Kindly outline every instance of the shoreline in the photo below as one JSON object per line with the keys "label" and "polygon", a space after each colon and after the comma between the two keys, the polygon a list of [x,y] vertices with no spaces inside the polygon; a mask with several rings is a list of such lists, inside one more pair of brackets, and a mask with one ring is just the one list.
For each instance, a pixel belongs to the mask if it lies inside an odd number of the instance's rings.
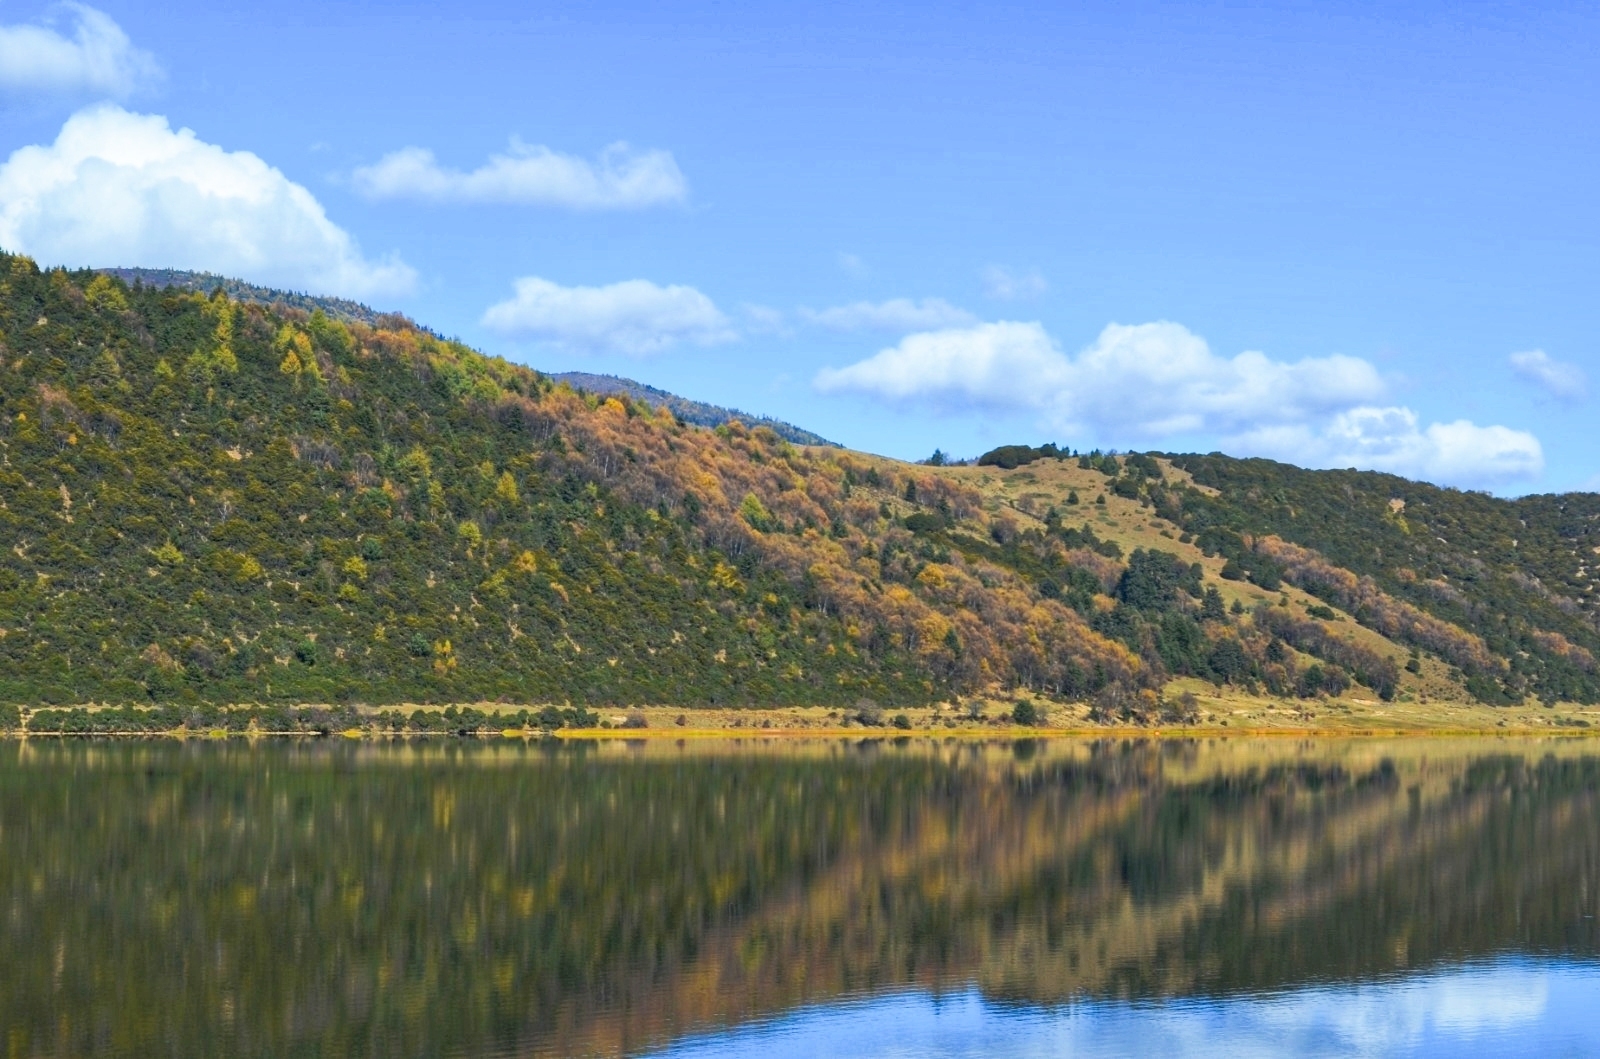
{"label": "shoreline", "polygon": [[1109,725],[1101,727],[1046,728],[1013,726],[902,730],[889,727],[778,728],[646,728],[558,729],[491,729],[468,733],[352,729],[328,733],[306,731],[196,730],[61,732],[20,730],[0,733],[0,742],[99,740],[257,741],[294,740],[342,740],[354,742],[460,741],[465,742],[666,742],[839,740],[844,741],[982,741],[1139,739],[1168,740],[1268,738],[1276,739],[1499,738],[1550,738],[1576,740],[1600,738],[1600,729],[1560,727],[1298,727],[1206,727]]}
{"label": "shoreline", "polygon": [[298,737],[380,740],[425,737],[585,741],[774,739],[952,739],[968,741],[1034,739],[1181,739],[1241,737],[1338,738],[1505,736],[1600,736],[1600,708],[1569,703],[1502,706],[1448,702],[1381,702],[1349,695],[1336,699],[1288,700],[1183,690],[1190,720],[1184,722],[1170,712],[1096,720],[1087,704],[1056,702],[1023,694],[896,708],[863,700],[853,708],[814,706],[756,707],[679,707],[662,705],[589,707],[492,702],[428,705],[414,703],[386,706],[322,704],[136,707],[89,704],[37,707],[5,718],[0,738],[155,738],[196,739]]}

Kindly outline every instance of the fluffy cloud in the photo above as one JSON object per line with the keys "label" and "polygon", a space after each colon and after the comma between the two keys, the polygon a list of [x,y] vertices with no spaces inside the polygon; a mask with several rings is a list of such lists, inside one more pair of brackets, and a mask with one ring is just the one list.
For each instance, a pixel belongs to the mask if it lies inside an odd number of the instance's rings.
{"label": "fluffy cloud", "polygon": [[486,164],[469,172],[442,167],[427,148],[408,147],[389,154],[373,165],[356,169],[351,177],[358,191],[371,198],[405,198],[455,202],[527,204],[582,209],[636,208],[678,202],[687,198],[687,183],[670,153],[661,150],[633,151],[625,142],[611,145],[593,162],[513,139],[508,154],[493,155]]}
{"label": "fluffy cloud", "polygon": [[1502,483],[1537,476],[1544,468],[1542,445],[1533,434],[1497,425],[1479,426],[1466,420],[1420,426],[1416,413],[1407,408],[1360,406],[1341,413],[1319,426],[1298,425],[1266,428],[1229,438],[1229,446],[1242,454],[1263,455],[1311,467],[1355,467],[1389,472],[1445,484],[1471,486]]}
{"label": "fluffy cloud", "polygon": [[983,277],[986,295],[993,299],[1007,301],[1024,300],[1040,296],[1048,290],[1048,283],[1038,271],[1016,272],[998,265],[990,265],[983,270]]}
{"label": "fluffy cloud", "polygon": [[580,352],[614,352],[637,356],[653,354],[682,343],[709,345],[732,340],[738,336],[727,318],[708,297],[690,286],[660,286],[640,278],[600,287],[585,286],[565,287],[535,276],[516,279],[514,297],[488,308],[481,321],[486,327],[509,337],[529,339]]}
{"label": "fluffy cloud", "polygon": [[1075,435],[1149,443],[1160,439],[1210,437],[1239,454],[1267,455],[1311,466],[1360,466],[1458,484],[1497,482],[1539,474],[1543,467],[1543,453],[1534,435],[1500,426],[1481,427],[1465,420],[1421,426],[1410,409],[1380,404],[1387,390],[1376,368],[1361,358],[1334,356],[1282,362],[1253,351],[1226,358],[1214,354],[1203,339],[1174,322],[1107,326],[1091,346],[1068,357],[1038,323],[999,322],[913,334],[855,365],[819,372],[814,384],[825,392],[860,392],[899,402],[920,401],[947,408],[978,406],[1035,412],[1053,427]]}
{"label": "fluffy cloud", "polygon": [[857,391],[899,401],[923,400],[942,407],[976,403],[993,407],[1042,408],[1041,397],[1064,388],[1071,366],[1039,323],[1000,322],[979,324],[974,327],[913,334],[868,359],[840,369],[824,369],[815,377],[815,385],[824,392]]}
{"label": "fluffy cloud", "polygon": [[332,223],[311,193],[250,152],[230,152],[202,141],[189,129],[172,130],[165,117],[133,114],[108,103],[73,114],[52,145],[21,147],[0,168],[0,246],[30,254],[45,263],[78,266],[133,265],[207,270],[280,286],[351,296],[405,292],[414,285],[415,273],[399,260],[369,261],[348,233]]}
{"label": "fluffy cloud", "polygon": [[909,331],[955,327],[973,324],[977,320],[971,314],[940,299],[931,298],[918,301],[902,297],[877,303],[862,301],[821,310],[801,309],[800,316],[812,323],[840,331],[872,330]]}
{"label": "fluffy cloud", "polygon": [[0,26],[0,89],[16,92],[70,93],[122,97],[160,80],[161,68],[150,54],[134,47],[119,25],[105,13],[77,2],[59,5],[70,18],[70,31],[65,36],[50,24]]}
{"label": "fluffy cloud", "polygon": [[1579,401],[1587,396],[1587,375],[1579,365],[1557,361],[1541,350],[1530,350],[1511,354],[1509,362],[1516,375],[1539,386],[1553,396],[1566,401]]}
{"label": "fluffy cloud", "polygon": [[816,380],[824,390],[858,390],[902,400],[925,396],[943,404],[952,399],[1037,409],[1070,430],[1088,430],[1150,438],[1205,431],[1231,431],[1265,422],[1293,422],[1381,397],[1385,388],[1376,370],[1363,359],[1339,356],[1282,363],[1250,351],[1227,360],[1212,353],[1204,340],[1177,324],[1111,325],[1074,359],[1064,355],[1039,323],[1000,322],[910,335],[896,346],[848,368],[825,371]]}

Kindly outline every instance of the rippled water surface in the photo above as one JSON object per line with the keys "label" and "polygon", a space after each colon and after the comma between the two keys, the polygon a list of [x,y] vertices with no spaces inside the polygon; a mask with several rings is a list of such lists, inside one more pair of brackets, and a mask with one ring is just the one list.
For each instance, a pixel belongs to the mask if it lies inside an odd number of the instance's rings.
{"label": "rippled water surface", "polygon": [[1107,1055],[1600,1055],[1600,743],[1583,740],[1276,740],[1181,741],[640,743],[550,747],[516,744],[0,742],[0,1048],[8,1054],[867,1056]]}

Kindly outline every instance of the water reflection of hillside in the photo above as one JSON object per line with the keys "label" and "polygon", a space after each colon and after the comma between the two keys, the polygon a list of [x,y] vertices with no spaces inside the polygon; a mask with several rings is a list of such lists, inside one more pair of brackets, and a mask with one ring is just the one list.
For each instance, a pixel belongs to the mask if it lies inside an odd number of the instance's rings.
{"label": "water reflection of hillside", "polygon": [[0,746],[0,937],[10,965],[0,980],[0,1016],[23,1053],[99,1051],[346,1052],[500,1047],[558,1054],[611,1053],[848,994],[916,986],[937,990],[974,982],[988,996],[1051,1003],[1078,997],[1165,997],[1336,982],[1507,951],[1600,953],[1595,914],[1600,845],[1600,760],[1584,742],[1115,742],[970,746],[810,744],[780,748],[396,748],[37,744]]}

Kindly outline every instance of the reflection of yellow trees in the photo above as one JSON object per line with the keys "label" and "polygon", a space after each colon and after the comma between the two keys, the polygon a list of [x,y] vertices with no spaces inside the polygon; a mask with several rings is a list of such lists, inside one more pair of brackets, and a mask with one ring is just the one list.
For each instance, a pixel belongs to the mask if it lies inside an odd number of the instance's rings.
{"label": "reflection of yellow trees", "polygon": [[681,1034],[878,988],[979,986],[988,994],[1051,1003],[1086,995],[1156,997],[1277,988],[1517,950],[1600,951],[1594,919],[1600,856],[1600,761],[1584,743],[1135,742],[979,745],[812,743],[777,748],[614,746],[548,751],[523,747],[230,746],[31,744],[0,746],[0,902],[0,944],[12,960],[0,990],[0,1014],[24,1051],[84,1052],[113,1031],[125,1050],[370,1051],[530,1050],[551,1054],[621,1054]]}

